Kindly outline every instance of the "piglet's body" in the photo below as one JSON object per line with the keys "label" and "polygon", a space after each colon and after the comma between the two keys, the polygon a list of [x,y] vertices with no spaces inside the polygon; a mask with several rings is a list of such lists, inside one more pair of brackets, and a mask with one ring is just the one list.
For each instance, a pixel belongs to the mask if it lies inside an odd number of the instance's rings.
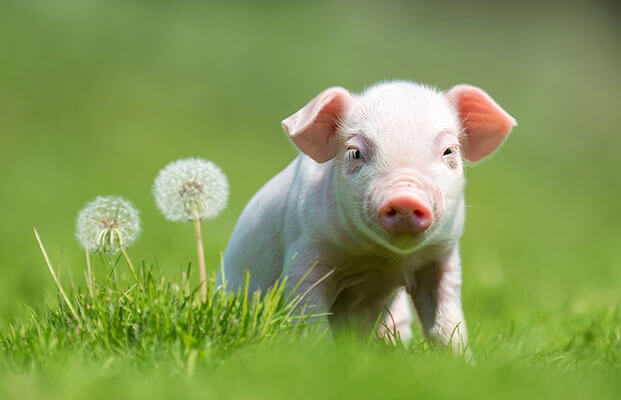
{"label": "piglet's body", "polygon": [[237,223],[224,257],[225,277],[234,288],[240,286],[246,269],[251,272],[250,289],[267,289],[285,272],[291,289],[312,269],[297,290],[313,313],[329,313],[331,327],[346,325],[365,330],[371,330],[379,315],[384,312],[384,329],[396,329],[403,340],[411,337],[412,303],[425,334],[460,351],[465,347],[467,336],[460,298],[461,272],[458,244],[464,225],[463,160],[477,161],[493,152],[507,135],[516,122],[482,90],[471,86],[459,85],[444,93],[415,83],[398,81],[375,85],[356,96],[341,88],[329,88],[283,122],[283,126],[301,153],[290,165],[267,183],[248,203]]}

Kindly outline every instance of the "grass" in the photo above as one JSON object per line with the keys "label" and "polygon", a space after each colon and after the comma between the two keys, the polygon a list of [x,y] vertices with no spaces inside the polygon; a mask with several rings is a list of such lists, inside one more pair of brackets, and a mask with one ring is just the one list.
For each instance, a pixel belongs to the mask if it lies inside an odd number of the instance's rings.
{"label": "grass", "polygon": [[538,343],[532,333],[513,329],[490,335],[474,329],[472,345],[479,364],[474,368],[448,352],[419,338],[408,346],[393,346],[378,340],[353,340],[347,336],[334,339],[316,333],[293,315],[294,299],[286,301],[282,282],[262,298],[242,290],[237,293],[218,290],[213,279],[209,280],[207,303],[201,301],[196,288],[189,284],[189,273],[176,285],[143,265],[139,276],[147,291],[140,290],[136,282],[121,288],[116,275],[118,258],[111,264],[103,263],[110,270],[104,283],[95,285],[93,298],[86,289],[74,288],[70,300],[79,311],[78,322],[59,295],[58,304],[41,313],[31,310],[30,315],[0,331],[1,368],[0,395],[4,398],[69,398],[124,396],[156,398],[216,396],[220,398],[242,399],[317,397],[330,398],[401,398],[409,395],[438,398],[471,397],[519,399],[535,394],[539,397],[590,398],[595,392],[600,399],[616,398],[619,393],[621,336],[612,328],[621,324],[621,312],[618,307],[589,317],[563,321],[562,330],[531,321],[550,334],[564,333],[553,343]]}
{"label": "grass", "polygon": [[106,280],[93,283],[91,294],[86,284],[77,287],[73,281],[69,297],[57,295],[57,303],[44,311],[29,310],[28,315],[0,330],[0,370],[0,395],[4,398],[69,398],[124,396],[142,396],[152,398],[216,396],[220,398],[289,398],[322,396],[326,398],[403,397],[407,394],[440,398],[483,397],[523,398],[534,393],[541,397],[590,398],[595,387],[598,398],[615,398],[619,395],[621,373],[621,336],[617,328],[621,323],[621,309],[617,306],[592,315],[569,318],[563,313],[561,326],[554,326],[561,318],[536,314],[530,321],[538,330],[518,329],[513,326],[493,334],[474,328],[471,342],[479,366],[466,365],[463,360],[419,337],[408,345],[399,343],[395,346],[377,338],[331,337],[312,327],[312,321],[295,313],[300,296],[285,297],[285,279],[264,294],[248,292],[247,286],[236,292],[216,287],[214,275],[207,283],[207,302],[202,302],[197,285],[192,285],[191,265],[182,273],[178,283],[168,280],[152,268],[142,265],[139,274],[140,285],[124,271],[121,257],[99,255],[95,267],[107,269]]}
{"label": "grass", "polygon": [[[87,1],[8,1],[0,2],[0,69],[0,219],[0,329],[3,345],[0,360],[0,397],[25,399],[123,397],[143,398],[198,397],[238,398],[351,397],[522,398],[526,397],[619,398],[620,386],[621,233],[618,118],[621,92],[618,13],[605,1],[497,2],[301,2]],[[130,250],[138,272],[163,303],[131,304],[131,318],[116,300],[128,289],[136,302],[141,296],[124,261],[93,259],[99,320],[106,306],[135,323],[148,307],[169,323],[197,277],[180,278],[196,257],[191,226],[166,223],[153,204],[151,185],[158,170],[172,160],[195,156],[215,161],[227,175],[231,186],[230,204],[218,219],[203,224],[207,272],[214,274],[238,214],[254,192],[292,160],[296,152],[280,131],[279,122],[327,86],[340,85],[357,91],[374,82],[394,78],[412,79],[445,88],[464,81],[485,88],[520,124],[494,159],[467,168],[467,224],[461,247],[464,270],[463,305],[478,366],[473,369],[418,337],[405,349],[341,338],[298,341],[288,327],[265,342],[254,330],[233,340],[237,320],[230,320],[231,341],[216,336],[217,322],[196,328],[198,343],[186,345],[173,330],[151,331],[145,342],[136,341],[122,319],[109,326],[110,344],[73,329],[73,318],[60,297],[32,235],[31,226],[38,226],[55,270],[79,316],[90,300],[80,278],[86,269],[84,255],[73,238],[75,214],[86,202],[101,194],[117,194],[129,198],[141,211],[143,234]],[[207,317],[208,311],[194,301],[185,304],[187,323]],[[193,376],[187,371],[191,353],[196,355]]]}
{"label": "grass", "polygon": [[[206,283],[205,300],[197,285],[193,285],[190,266],[183,272],[181,282],[172,282],[143,265],[139,275],[132,275],[135,279],[124,285],[118,279],[121,258],[100,254],[100,260],[108,270],[105,281],[100,284],[92,282],[89,290],[73,286],[70,297],[63,289],[51,264],[47,264],[59,290],[58,304],[41,313],[31,310],[28,317],[5,328],[0,335],[0,347],[4,356],[0,362],[9,370],[45,365],[48,360],[62,360],[68,355],[77,353],[86,354],[85,360],[103,362],[119,355],[128,362],[141,365],[147,361],[156,362],[162,360],[191,375],[197,362],[209,364],[218,363],[236,349],[254,343],[266,344],[306,336],[314,324],[308,316],[300,315],[297,307],[302,299],[302,295],[285,295],[286,277],[265,292],[249,293],[247,283],[237,292],[227,290],[226,285],[217,288],[215,276]],[[49,258],[36,230],[35,234],[47,263]]]}
{"label": "grass", "polygon": [[[471,345],[479,366],[468,365],[449,351],[418,337],[408,345],[397,340],[397,344],[371,336],[366,338],[344,335],[333,337],[315,327],[316,319],[298,314],[299,296],[285,296],[286,277],[265,293],[248,293],[247,284],[236,292],[216,286],[215,275],[207,283],[207,301],[203,302],[197,285],[193,285],[190,265],[182,273],[178,283],[167,279],[151,267],[141,265],[137,279],[123,272],[122,258],[100,254],[94,267],[107,270],[105,281],[77,286],[72,280],[69,295],[64,291],[52,265],[48,265],[59,290],[56,304],[42,312],[30,309],[28,315],[0,330],[0,369],[0,395],[4,398],[48,398],[51,389],[54,397],[71,398],[139,395],[151,398],[210,395],[227,398],[268,398],[315,397],[314,393],[325,398],[402,397],[407,393],[442,398],[480,396],[482,387],[488,397],[522,398],[533,393],[543,397],[583,398],[592,396],[594,387],[599,398],[615,398],[619,395],[621,372],[621,308],[616,306],[585,317],[532,315],[530,321],[537,330],[508,328],[493,334],[476,326],[471,332]],[[45,248],[35,230],[44,258],[48,261]]]}

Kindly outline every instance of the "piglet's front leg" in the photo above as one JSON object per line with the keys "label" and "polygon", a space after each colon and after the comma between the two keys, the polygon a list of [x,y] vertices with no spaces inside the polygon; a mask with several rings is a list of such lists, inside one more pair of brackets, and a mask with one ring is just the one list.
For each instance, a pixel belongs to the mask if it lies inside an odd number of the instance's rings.
{"label": "piglet's front leg", "polygon": [[[467,344],[467,331],[461,305],[461,265],[458,252],[454,250],[441,260],[415,272],[409,286],[409,291],[414,304],[425,336],[451,347],[456,354],[464,354]],[[465,355],[470,360],[470,355],[468,351]]]}

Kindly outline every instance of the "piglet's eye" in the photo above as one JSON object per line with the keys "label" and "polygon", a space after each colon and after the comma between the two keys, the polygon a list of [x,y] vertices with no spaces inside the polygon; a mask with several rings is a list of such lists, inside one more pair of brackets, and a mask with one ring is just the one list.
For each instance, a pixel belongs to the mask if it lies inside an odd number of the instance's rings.
{"label": "piglet's eye", "polygon": [[443,156],[447,156],[453,154],[454,152],[454,150],[452,148],[448,148],[444,150],[443,155]]}
{"label": "piglet's eye", "polygon": [[354,159],[358,160],[362,158],[362,156],[361,152],[358,148],[352,147],[351,147],[347,149],[347,151],[346,155],[348,159]]}

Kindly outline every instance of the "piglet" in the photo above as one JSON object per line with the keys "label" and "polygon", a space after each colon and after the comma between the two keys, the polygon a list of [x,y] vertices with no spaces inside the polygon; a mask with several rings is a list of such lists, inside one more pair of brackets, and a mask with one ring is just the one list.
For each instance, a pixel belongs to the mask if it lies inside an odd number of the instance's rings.
{"label": "piglet", "polygon": [[464,160],[477,161],[491,154],[501,145],[517,122],[485,92],[474,86],[458,85],[445,92],[413,82],[395,81],[375,85],[356,95],[341,87],[328,88],[283,122],[282,126],[301,153],[292,163],[263,186],[249,202],[238,220],[224,256],[224,274],[229,285],[240,287],[247,269],[251,273],[250,290],[267,289],[283,274],[287,275],[290,290],[310,271],[297,289],[311,312],[330,315],[327,323],[333,329],[343,325],[370,332],[382,314],[384,330],[398,333],[403,341],[411,337],[412,304],[417,313],[424,335],[449,346],[459,353],[465,351],[467,332],[461,302],[461,266],[458,245],[464,226]]}

